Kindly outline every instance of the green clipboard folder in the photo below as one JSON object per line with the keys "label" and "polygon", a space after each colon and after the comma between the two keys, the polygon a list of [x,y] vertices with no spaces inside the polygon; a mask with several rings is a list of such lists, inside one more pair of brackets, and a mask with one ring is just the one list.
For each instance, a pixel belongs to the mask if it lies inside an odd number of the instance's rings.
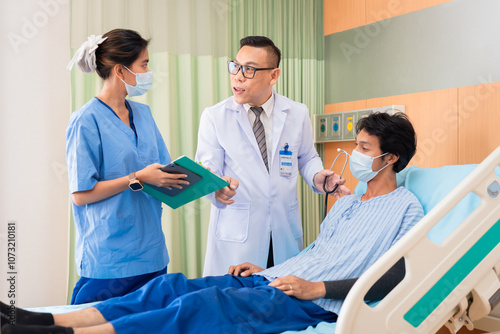
{"label": "green clipboard folder", "polygon": [[166,204],[173,209],[176,209],[185,204],[209,194],[229,185],[229,183],[194,161],[184,155],[172,162],[192,172],[202,178],[198,182],[172,196],[167,194],[170,191],[166,188],[153,187],[147,184],[143,184],[143,191]]}

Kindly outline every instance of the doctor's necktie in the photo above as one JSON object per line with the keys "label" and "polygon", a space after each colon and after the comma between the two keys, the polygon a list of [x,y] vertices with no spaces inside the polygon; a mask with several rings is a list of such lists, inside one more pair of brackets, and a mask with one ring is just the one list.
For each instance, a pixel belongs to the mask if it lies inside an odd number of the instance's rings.
{"label": "doctor's necktie", "polygon": [[251,107],[250,110],[252,110],[256,117],[256,118],[253,124],[253,130],[260,152],[263,160],[267,170],[269,171],[268,161],[267,148],[266,140],[265,135],[265,130],[263,124],[260,119],[260,116],[263,111],[263,107]]}

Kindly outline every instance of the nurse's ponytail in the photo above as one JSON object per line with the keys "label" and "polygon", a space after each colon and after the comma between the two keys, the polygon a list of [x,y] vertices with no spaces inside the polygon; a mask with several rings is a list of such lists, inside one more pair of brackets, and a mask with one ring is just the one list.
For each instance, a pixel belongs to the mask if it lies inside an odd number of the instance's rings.
{"label": "nurse's ponytail", "polygon": [[141,53],[147,48],[149,41],[144,39],[136,32],[132,30],[122,29],[115,29],[103,35],[103,38],[107,38],[96,50],[96,71],[99,76],[104,79],[108,78],[110,75],[113,67],[118,64],[130,67],[135,60],[137,60]]}
{"label": "nurse's ponytail", "polygon": [[112,70],[115,65],[124,65],[128,67],[134,62],[149,44],[149,40],[145,40],[136,31],[125,29],[114,29],[101,36],[97,36],[93,35],[88,38],[77,51],[68,66],[69,70],[76,63],[81,70],[86,73],[90,73],[95,70],[101,78],[106,79],[110,76]]}

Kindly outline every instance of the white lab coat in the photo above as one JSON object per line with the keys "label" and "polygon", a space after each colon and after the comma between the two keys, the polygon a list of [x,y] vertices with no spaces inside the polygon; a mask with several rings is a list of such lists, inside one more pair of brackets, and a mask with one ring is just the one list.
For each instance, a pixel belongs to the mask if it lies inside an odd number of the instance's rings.
{"label": "white lab coat", "polygon": [[[272,159],[269,163],[270,173],[266,170],[247,113],[242,105],[236,103],[232,97],[204,110],[200,122],[196,160],[220,176],[229,176],[239,181],[239,186],[234,197],[234,203],[226,206],[215,200],[214,193],[206,197],[212,202],[204,272],[204,276],[226,274],[230,266],[248,262],[266,268],[269,249],[270,233],[273,241],[274,263],[278,264],[295,255],[303,248],[303,234],[296,188],[298,171],[307,183],[314,191],[313,178],[316,173],[323,169],[323,164],[314,147],[312,129],[307,107],[273,92],[275,98],[273,113],[272,143],[267,142],[268,150],[272,150]],[[292,153],[292,174],[287,177],[280,176],[280,152],[287,142]]]}

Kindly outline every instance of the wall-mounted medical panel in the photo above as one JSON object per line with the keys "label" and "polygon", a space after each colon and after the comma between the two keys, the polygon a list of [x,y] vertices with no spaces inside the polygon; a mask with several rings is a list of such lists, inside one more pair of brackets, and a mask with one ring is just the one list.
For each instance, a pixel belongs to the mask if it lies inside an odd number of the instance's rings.
{"label": "wall-mounted medical panel", "polygon": [[328,122],[329,118],[328,115],[315,115],[315,125],[315,129],[317,129],[317,135],[320,140],[326,140],[329,138],[328,133]]}
{"label": "wall-mounted medical panel", "polygon": [[392,114],[396,112],[405,112],[405,105],[393,105],[391,106],[380,107],[368,109],[355,110],[318,115],[314,115],[314,135],[315,143],[320,143],[344,141],[354,141],[356,137],[356,125],[359,119],[373,112],[382,112]]}
{"label": "wall-mounted medical panel", "polygon": [[358,112],[355,111],[351,112],[343,112],[343,123],[344,125],[342,131],[342,140],[354,140],[356,136],[355,128],[357,121],[357,113]]}
{"label": "wall-mounted medical panel", "polygon": [[343,139],[342,138],[342,130],[341,128],[343,123],[342,116],[340,115],[332,115],[331,118],[332,119],[331,126],[332,133],[331,138],[337,140]]}

